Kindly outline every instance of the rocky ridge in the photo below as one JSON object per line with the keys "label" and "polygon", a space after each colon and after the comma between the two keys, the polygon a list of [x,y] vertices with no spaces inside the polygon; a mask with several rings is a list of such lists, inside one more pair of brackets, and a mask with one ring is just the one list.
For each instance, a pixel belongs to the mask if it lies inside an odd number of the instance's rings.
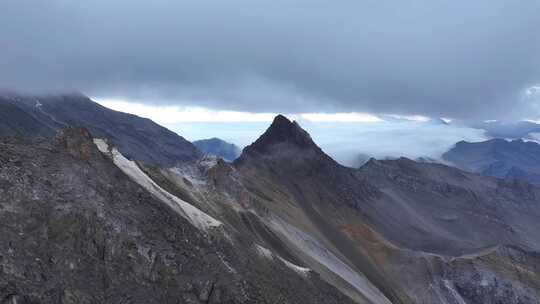
{"label": "rocky ridge", "polygon": [[[113,240],[113,244],[101,251],[116,258],[103,262],[83,255],[94,251],[77,249],[75,259],[89,261],[84,269],[94,269],[95,276],[114,276],[116,289],[82,287],[74,282],[87,280],[82,271],[60,282],[57,268],[46,268],[56,285],[67,289],[66,303],[83,302],[84,296],[117,293],[125,302],[158,303],[166,298],[173,303],[211,303],[216,289],[221,303],[441,303],[445,304],[508,303],[539,303],[538,223],[540,190],[531,184],[480,176],[439,164],[419,163],[404,158],[384,161],[371,159],[358,170],[340,166],[323,152],[299,125],[279,115],[266,132],[232,164],[209,157],[170,168],[138,162],[129,170],[137,170],[161,189],[158,194],[111,157],[112,146],[100,153],[83,130],[67,130],[54,143],[5,141],[1,155],[21,155],[0,158],[0,171],[8,181],[21,179],[11,170],[22,164],[31,171],[32,181],[41,176],[53,176],[52,184],[39,186],[32,184],[14,190],[6,184],[8,196],[0,204],[10,210],[46,190],[53,193],[36,206],[51,206],[53,216],[63,198],[71,203],[67,209],[86,218],[89,210],[100,216],[66,230],[78,241],[72,242],[66,237],[47,241],[60,247],[65,254],[73,255],[72,244],[101,244],[80,231],[104,231],[103,240]],[[32,288],[35,278],[14,271],[0,285],[7,300],[32,303],[52,290]],[[196,226],[167,203],[173,196],[222,223],[217,230]],[[36,223],[25,237],[40,238],[43,230],[57,225],[56,221],[35,219],[41,209],[33,206],[16,211]],[[5,232],[16,245],[24,244],[17,234],[22,229],[7,214],[3,217],[11,228]],[[173,273],[167,254],[175,256],[184,251],[181,274]],[[15,269],[25,262],[12,257],[2,269]],[[179,276],[188,280],[188,291],[177,291]],[[49,253],[28,247],[23,249],[41,259]],[[136,256],[132,262],[119,263],[118,256]],[[121,247],[123,239],[133,241],[135,249]],[[98,218],[113,228],[96,228]],[[200,283],[201,273],[213,283]],[[145,294],[149,288],[160,291],[150,296]],[[79,297],[69,302],[71,293]],[[39,153],[41,148],[55,152]],[[101,189],[110,189],[104,197]],[[45,158],[29,159],[38,154]],[[45,246],[43,239],[36,248]]]}
{"label": "rocky ridge", "polygon": [[255,303],[273,302],[346,303],[350,301],[314,275],[300,275],[280,260],[269,261],[255,250],[245,250],[253,246],[251,238],[231,232],[203,232],[177,214],[155,196],[129,178],[104,154],[97,149],[86,129],[67,129],[53,141],[37,140],[4,139],[0,143],[0,217],[2,224],[0,231],[3,237],[0,241],[0,297],[4,303]]}

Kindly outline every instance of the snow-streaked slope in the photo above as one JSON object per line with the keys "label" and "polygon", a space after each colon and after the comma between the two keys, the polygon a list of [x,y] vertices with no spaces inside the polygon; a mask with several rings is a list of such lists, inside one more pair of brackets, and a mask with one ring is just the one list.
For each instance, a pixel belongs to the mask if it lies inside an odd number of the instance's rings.
{"label": "snow-streaked slope", "polygon": [[450,293],[456,301],[459,304],[466,304],[466,302],[462,297],[455,289],[452,283],[451,282],[447,280],[443,280],[444,285],[450,292]]}
{"label": "snow-streaked slope", "polygon": [[391,302],[363,275],[353,269],[341,260],[316,239],[308,234],[278,218],[274,218],[271,222],[271,227],[276,231],[286,238],[300,250],[347,282],[355,288],[371,302],[379,304],[391,304]]}
{"label": "snow-streaked slope", "polygon": [[222,225],[222,223],[197,208],[173,195],[162,188],[158,185],[139,168],[136,163],[126,158],[115,148],[110,149],[106,141],[105,140],[95,138],[94,142],[100,151],[110,156],[115,164],[117,166],[134,181],[137,183],[181,215],[187,219],[196,227],[202,230],[207,230],[212,227],[217,227]]}
{"label": "snow-streaked slope", "polygon": [[273,253],[268,249],[259,245],[256,245],[256,249],[259,254],[263,257],[270,259],[274,259],[274,257],[276,257],[281,261],[288,267],[299,274],[303,276],[307,276],[311,270],[308,268],[303,267],[296,265]]}

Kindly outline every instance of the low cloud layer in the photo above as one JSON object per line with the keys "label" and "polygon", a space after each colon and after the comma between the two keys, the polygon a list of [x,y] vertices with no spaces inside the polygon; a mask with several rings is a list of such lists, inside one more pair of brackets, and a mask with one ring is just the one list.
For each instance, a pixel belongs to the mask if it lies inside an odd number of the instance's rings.
{"label": "low cloud layer", "polygon": [[[448,125],[434,121],[422,121],[395,120],[391,121],[336,123],[301,121],[301,126],[309,132],[315,142],[327,153],[342,164],[355,167],[368,157],[374,157],[379,159],[405,157],[413,159],[422,157],[440,161],[441,155],[453,146],[457,141],[464,140],[475,142],[487,139],[483,130],[471,128],[457,124]],[[250,144],[260,136],[268,126],[269,122],[239,122],[235,123],[169,123],[164,125],[190,140],[194,140],[217,137],[236,144],[242,147]]]}
{"label": "low cloud layer", "polygon": [[424,1],[348,0],[338,2],[321,0],[269,1],[232,0],[228,1],[190,0],[180,1],[104,0],[82,1],[54,0],[2,0],[0,4],[0,87],[35,92],[79,90],[92,96],[127,99],[150,104],[179,104],[234,111],[294,113],[319,112],[361,112],[429,115],[467,119],[518,118],[537,116],[538,105],[526,96],[527,89],[540,83],[540,2],[535,0]]}

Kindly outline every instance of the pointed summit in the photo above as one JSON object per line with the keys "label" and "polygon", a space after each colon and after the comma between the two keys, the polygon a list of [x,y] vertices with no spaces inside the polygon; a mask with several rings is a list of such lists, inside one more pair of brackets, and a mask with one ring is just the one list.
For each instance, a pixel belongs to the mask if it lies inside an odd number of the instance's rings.
{"label": "pointed summit", "polygon": [[314,148],[318,148],[307,132],[300,127],[298,123],[294,121],[292,123],[289,119],[282,115],[277,115],[270,126],[263,135],[259,137],[256,141],[245,149],[244,152],[252,152],[265,153],[272,147],[281,144],[287,144],[290,146],[302,149]]}
{"label": "pointed summit", "polygon": [[282,115],[278,115],[266,131],[252,144],[244,148],[241,155],[235,162],[238,165],[248,162],[252,162],[259,164],[265,162],[269,162],[274,169],[280,167],[286,170],[316,170],[313,168],[329,167],[333,167],[338,165],[335,161],[321,150],[313,141],[309,134],[304,130],[300,126],[297,122],[291,121]]}

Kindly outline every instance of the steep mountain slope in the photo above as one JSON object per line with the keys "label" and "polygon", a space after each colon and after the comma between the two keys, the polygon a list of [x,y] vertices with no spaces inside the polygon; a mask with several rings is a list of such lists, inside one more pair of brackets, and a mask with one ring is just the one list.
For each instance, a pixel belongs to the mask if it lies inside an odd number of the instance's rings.
{"label": "steep mountain slope", "polygon": [[271,254],[297,266],[297,270],[308,268],[358,303],[443,303],[447,304],[506,303],[540,303],[539,248],[539,225],[536,220],[540,215],[540,189],[527,183],[511,182],[467,173],[451,167],[402,159],[387,161],[371,160],[358,170],[340,166],[323,152],[300,126],[279,115],[269,128],[256,142],[245,148],[241,156],[232,164],[211,160],[200,162],[197,168],[164,169],[145,167],[145,172],[166,189],[193,203],[242,235],[250,235],[262,253]]}
{"label": "steep mountain slope", "polygon": [[[340,166],[322,152],[299,126],[278,116],[265,134],[252,145],[245,148],[243,154],[234,164],[246,189],[254,196],[250,200],[256,203],[253,208],[267,227],[276,233],[292,254],[307,265],[320,273],[323,278],[354,298],[370,302],[421,303],[539,303],[538,253],[540,241],[537,233],[540,229],[537,219],[540,215],[540,189],[525,183],[515,183],[469,174],[450,167],[401,159],[393,161],[370,161],[358,171]],[[507,268],[519,262],[524,268]],[[321,255],[334,257],[332,261],[321,259]],[[372,285],[362,283],[361,277],[366,278]]]}
{"label": "steep mountain slope", "polygon": [[227,161],[232,161],[239,157],[241,152],[240,148],[233,144],[222,140],[218,138],[213,138],[209,139],[199,140],[192,142],[196,147],[204,153],[220,157]]}
{"label": "steep mountain slope", "polygon": [[493,139],[485,142],[470,143],[462,141],[457,143],[454,147],[443,155],[444,159],[464,170],[477,173],[484,175],[510,179],[515,178],[525,180],[536,184],[540,184],[540,145],[535,142],[527,142],[520,140],[507,141],[502,139]]}
{"label": "steep mountain slope", "polygon": [[131,175],[126,175],[116,161],[111,161],[109,152],[100,153],[86,129],[67,129],[55,140],[26,141],[15,139],[0,140],[0,245],[0,301],[12,304],[55,303],[351,303],[348,299],[307,270],[297,267],[262,250],[256,250],[251,238],[219,225],[200,230],[173,209],[164,197],[150,191]]}
{"label": "steep mountain slope", "polygon": [[0,97],[0,135],[5,136],[40,137],[38,136],[48,137],[52,136],[56,133],[54,129],[42,123],[23,109],[21,107],[25,108],[24,105],[19,105],[14,99],[5,97]]}
{"label": "steep mountain slope", "polygon": [[[4,120],[0,122],[0,135],[52,136],[59,130],[70,126],[85,127],[91,131],[94,136],[109,139],[126,157],[152,164],[171,167],[180,162],[187,162],[194,161],[202,156],[198,149],[185,139],[173,132],[147,119],[108,109],[96,103],[87,97],[79,94],[71,94],[55,96],[27,96],[13,95],[0,97],[0,107],[15,107],[19,114],[6,116]],[[20,127],[1,127],[15,125]]]}
{"label": "steep mountain slope", "polygon": [[539,231],[540,225],[536,219],[540,216],[540,192],[538,188],[524,182],[511,182],[467,173],[454,168],[438,164],[418,163],[408,159],[381,161],[371,160],[359,170],[358,174],[378,186],[381,195],[368,205],[364,205],[362,210],[382,233],[395,243],[410,249],[449,255],[465,254],[479,250],[485,247],[503,244],[520,246],[526,249],[540,250],[540,236],[534,232]]}
{"label": "steep mountain slope", "polygon": [[[2,270],[6,275],[0,276],[0,295],[12,303],[50,302],[51,297],[61,298],[66,303],[94,302],[181,303],[218,302],[214,290],[222,303],[411,303],[476,304],[484,303],[540,304],[540,223],[540,189],[528,183],[480,176],[447,166],[402,159],[382,161],[372,159],[359,169],[343,167],[324,153],[298,124],[278,115],[267,131],[231,164],[210,156],[166,167],[130,161],[105,138],[90,139],[88,133],[69,131],[53,143],[5,141],[0,147],[0,218],[5,224],[0,232],[8,236],[0,248]],[[42,266],[25,272],[25,266],[34,260]],[[50,284],[43,284],[39,276],[46,276]],[[91,284],[83,272],[90,272]]]}
{"label": "steep mountain slope", "polygon": [[[324,266],[317,268],[320,273],[326,273],[325,277],[348,294],[357,294],[372,303],[401,302],[397,289],[377,270],[375,265],[349,241],[339,228],[339,211],[342,207],[353,209],[370,198],[377,195],[377,189],[354,176],[354,170],[342,166],[335,162],[314,143],[309,135],[295,122],[291,122],[283,116],[278,116],[264,134],[253,144],[245,148],[241,157],[234,162],[235,168],[241,172],[244,184],[253,192],[262,194],[260,198],[266,201],[265,208],[272,210],[279,220],[271,219],[270,223],[289,243],[298,248],[292,248],[300,256],[304,254],[305,249],[294,235],[298,235],[301,240],[311,235],[317,241],[319,249],[310,253],[311,257],[319,255],[330,255],[336,257],[329,261],[315,260]],[[295,224],[290,226],[282,222]],[[312,261],[310,267],[316,267]],[[340,277],[337,281],[332,276]]]}

